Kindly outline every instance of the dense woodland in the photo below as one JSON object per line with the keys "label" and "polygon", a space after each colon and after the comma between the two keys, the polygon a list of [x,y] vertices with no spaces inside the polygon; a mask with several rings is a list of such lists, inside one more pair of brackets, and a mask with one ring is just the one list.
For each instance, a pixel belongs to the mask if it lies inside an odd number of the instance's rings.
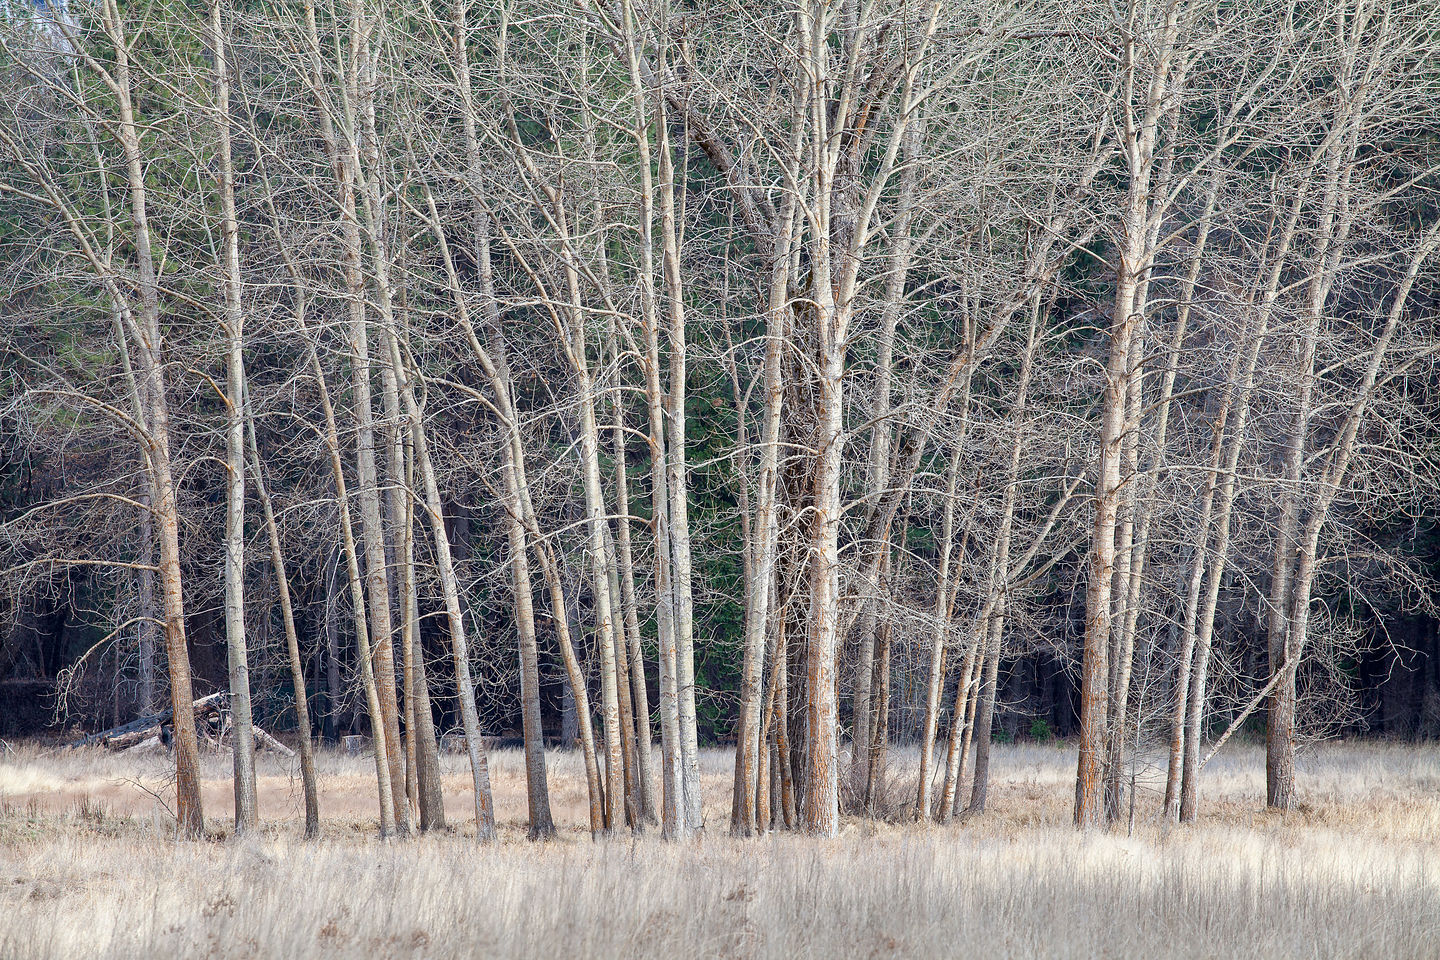
{"label": "dense woodland", "polygon": [[[255,827],[253,723],[299,747],[309,833],[319,824],[312,745],[354,732],[372,737],[380,834],[441,827],[439,744],[468,751],[479,836],[494,836],[486,752],[509,738],[525,748],[530,836],[552,834],[546,744],[583,750],[591,831],[838,830],[842,814],[947,819],[984,810],[995,738],[1068,736],[1078,746],[1075,821],[1089,827],[1120,818],[1139,782],[1156,817],[1194,819],[1208,756],[1231,736],[1265,737],[1269,804],[1295,802],[1297,748],[1328,735],[1440,735],[1437,353],[1440,331],[1440,9],[1428,0],[647,0],[212,0],[10,0],[0,22],[0,733],[108,727],[228,691],[239,830]],[[178,828],[203,829],[194,728],[174,726]],[[734,746],[732,808],[702,808],[697,751]],[[919,781],[887,776],[887,753],[918,743]]]}

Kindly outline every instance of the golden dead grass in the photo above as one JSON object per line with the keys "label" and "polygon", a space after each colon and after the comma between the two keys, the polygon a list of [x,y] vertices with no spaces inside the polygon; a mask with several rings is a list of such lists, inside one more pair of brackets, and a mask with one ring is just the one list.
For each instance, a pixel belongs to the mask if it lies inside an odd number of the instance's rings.
{"label": "golden dead grass", "polygon": [[[1069,828],[1074,752],[1062,746],[997,746],[989,814],[946,828],[847,820],[842,836],[832,842],[778,835],[743,842],[726,837],[730,755],[709,751],[703,762],[710,835],[696,844],[668,845],[651,836],[589,842],[578,757],[556,753],[550,764],[555,813],[565,828],[559,841],[538,845],[523,841],[523,771],[518,753],[497,753],[492,770],[503,839],[497,847],[478,847],[470,837],[464,757],[444,758],[454,833],[382,845],[373,841],[373,767],[367,758],[323,755],[325,839],[311,844],[298,840],[298,785],[276,757],[262,761],[263,836],[241,842],[173,843],[163,808],[146,790],[163,793],[167,760],[78,751],[55,755],[24,749],[0,762],[0,958],[142,957],[784,957],[972,955],[986,957],[1432,957],[1440,953],[1440,750],[1342,743],[1317,750],[1301,766],[1303,804],[1289,816],[1263,812],[1263,756],[1252,747],[1230,751],[1207,768],[1203,820],[1182,830],[1156,823],[1153,794],[1142,789],[1133,832],[1083,836]],[[218,837],[230,812],[227,757],[206,758],[206,801]],[[899,794],[913,781],[913,756],[901,753],[892,775]]]}

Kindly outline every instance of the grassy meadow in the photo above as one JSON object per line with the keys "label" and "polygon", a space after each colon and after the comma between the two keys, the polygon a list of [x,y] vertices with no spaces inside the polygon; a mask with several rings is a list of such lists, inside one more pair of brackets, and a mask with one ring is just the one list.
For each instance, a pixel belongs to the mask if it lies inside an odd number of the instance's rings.
{"label": "grassy meadow", "polygon": [[947,826],[915,825],[899,814],[913,785],[913,753],[898,752],[889,780],[894,817],[880,822],[849,819],[835,841],[777,834],[746,841],[728,838],[730,753],[705,753],[707,836],[683,846],[627,834],[596,843],[589,840],[579,755],[557,752],[550,757],[552,800],[562,836],[544,845],[525,841],[523,759],[513,751],[491,756],[501,843],[487,848],[474,844],[464,756],[444,756],[450,833],[381,845],[375,836],[372,760],[326,752],[319,759],[324,836],[304,843],[298,774],[289,760],[261,753],[262,836],[232,841],[228,755],[203,760],[210,842],[172,841],[167,758],[12,746],[0,760],[0,960],[12,958],[329,957],[887,957],[938,956],[1399,958],[1440,956],[1440,752],[1432,748],[1351,743],[1326,744],[1303,757],[1300,808],[1285,816],[1264,811],[1263,752],[1247,745],[1228,750],[1207,767],[1201,820],[1182,829],[1157,822],[1158,797],[1141,783],[1133,823],[1107,834],[1080,835],[1069,826],[1075,752],[1067,745],[996,745],[989,813]]}

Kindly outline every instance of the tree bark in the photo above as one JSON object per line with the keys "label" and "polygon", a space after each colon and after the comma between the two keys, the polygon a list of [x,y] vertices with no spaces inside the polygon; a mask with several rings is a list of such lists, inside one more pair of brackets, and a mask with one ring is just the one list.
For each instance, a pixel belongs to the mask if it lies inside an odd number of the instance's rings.
{"label": "tree bark", "polygon": [[229,106],[228,34],[222,16],[221,2],[211,3],[209,26],[214,88],[214,119],[217,134],[221,215],[223,313],[227,347],[226,424],[227,497],[224,571],[225,599],[224,604],[232,738],[235,828],[237,836],[254,830],[259,826],[254,741],[246,635],[244,585],[245,497],[245,372],[243,356],[244,338],[238,232],[235,206]]}
{"label": "tree bark", "polygon": [[299,645],[285,560],[271,499],[264,480],[254,423],[253,408],[249,407],[247,394],[247,409],[249,413],[246,419],[250,457],[250,466],[266,529],[272,567],[279,599],[295,703],[302,785],[305,808],[304,838],[313,840],[319,836],[318,780],[314,760],[314,748],[303,662]]}

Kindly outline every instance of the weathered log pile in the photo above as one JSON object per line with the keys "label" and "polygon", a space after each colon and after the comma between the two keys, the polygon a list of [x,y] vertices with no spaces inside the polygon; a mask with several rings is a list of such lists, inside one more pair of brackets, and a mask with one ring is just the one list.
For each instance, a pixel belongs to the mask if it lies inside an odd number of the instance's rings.
{"label": "weathered log pile", "polygon": [[[96,745],[119,751],[168,748],[173,741],[173,709],[167,708],[159,713],[98,732],[68,743],[69,747]],[[194,700],[192,707],[197,732],[200,742],[217,751],[226,746],[233,731],[228,692],[219,692]],[[294,751],[257,726],[253,730],[257,747],[272,749],[286,756],[294,756]]]}

